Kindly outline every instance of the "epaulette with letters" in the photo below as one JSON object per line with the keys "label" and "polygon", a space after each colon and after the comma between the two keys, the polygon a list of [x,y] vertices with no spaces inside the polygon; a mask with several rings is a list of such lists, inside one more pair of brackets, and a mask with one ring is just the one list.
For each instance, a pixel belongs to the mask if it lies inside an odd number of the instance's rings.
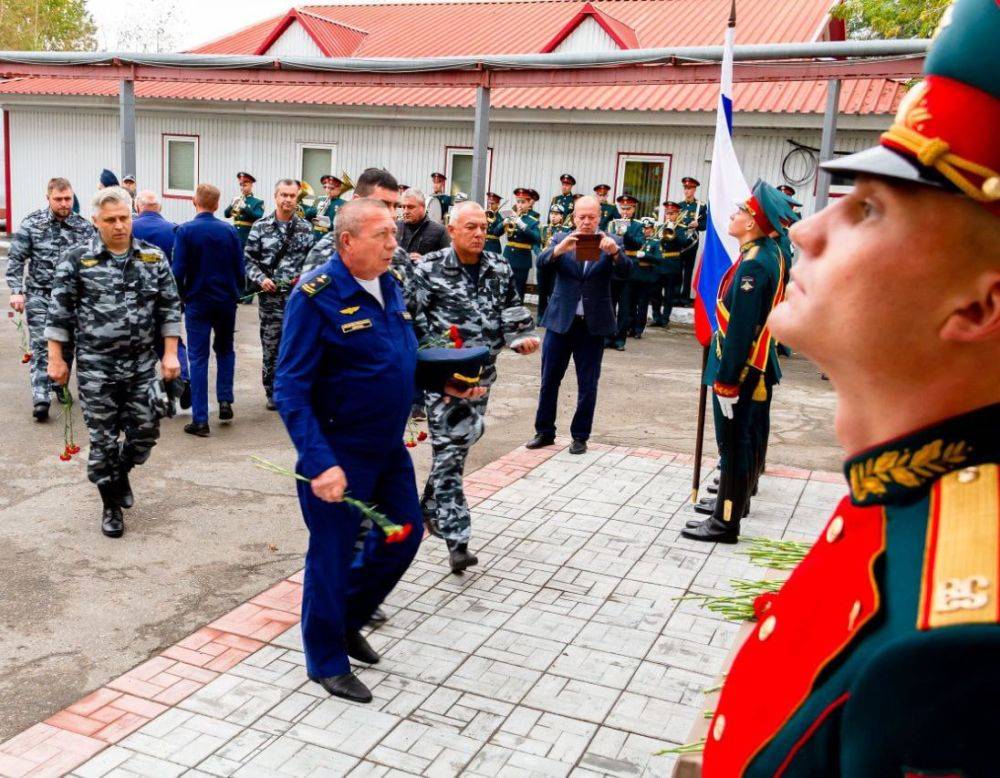
{"label": "epaulette with letters", "polygon": [[954,471],[942,477],[934,484],[931,493],[917,623],[920,630],[963,624],[1000,623],[1000,531],[997,526],[1000,513],[1000,465],[982,464]]}
{"label": "epaulette with letters", "polygon": [[318,275],[309,281],[302,284],[301,288],[304,294],[310,297],[314,296],[331,283],[332,279],[328,274],[324,273]]}

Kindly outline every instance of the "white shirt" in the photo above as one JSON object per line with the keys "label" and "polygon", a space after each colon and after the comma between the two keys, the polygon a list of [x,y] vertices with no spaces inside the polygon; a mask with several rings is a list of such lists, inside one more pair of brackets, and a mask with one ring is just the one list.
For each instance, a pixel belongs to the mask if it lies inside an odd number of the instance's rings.
{"label": "white shirt", "polygon": [[375,298],[379,303],[384,309],[385,305],[383,298],[379,279],[378,277],[368,280],[359,278],[355,276],[354,277],[358,284]]}

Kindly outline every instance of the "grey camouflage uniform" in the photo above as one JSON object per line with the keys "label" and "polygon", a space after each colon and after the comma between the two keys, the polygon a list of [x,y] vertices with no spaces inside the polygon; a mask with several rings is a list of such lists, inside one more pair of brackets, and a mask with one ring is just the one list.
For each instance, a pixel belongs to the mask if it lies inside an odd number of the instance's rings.
{"label": "grey camouflage uniform", "polygon": [[[479,283],[474,287],[453,249],[449,248],[427,254],[414,266],[411,301],[415,332],[421,343],[445,336],[451,326],[456,325],[466,346],[489,346],[490,355],[480,383],[489,390],[496,377],[495,359],[502,349],[519,339],[534,334],[534,321],[518,296],[511,267],[503,257],[490,251],[481,253]],[[426,392],[427,412],[433,457],[431,470],[423,495],[422,504],[425,520],[436,533],[453,543],[468,543],[470,535],[470,515],[463,488],[463,472],[469,448],[482,436],[489,393],[477,400],[446,399],[442,393]]]}
{"label": "grey camouflage uniform", "polygon": [[[30,375],[33,403],[50,403],[51,385],[47,375],[47,346],[44,334],[48,316],[49,299],[56,267],[61,257],[67,250],[88,240],[94,233],[94,227],[90,222],[71,212],[64,221],[56,218],[47,207],[28,214],[13,237],[9,253],[6,278],[12,294],[25,294],[25,313],[31,352]],[[72,352],[68,350],[66,362],[72,364]]]}
{"label": "grey camouflage uniform", "polygon": [[49,321],[44,333],[45,339],[76,344],[78,392],[90,438],[88,477],[98,485],[117,479],[120,473],[146,461],[159,435],[158,422],[149,405],[149,384],[157,378],[155,346],[158,337],[180,337],[181,310],[177,289],[167,258],[158,247],[134,238],[127,259],[116,260],[104,245],[98,234],[85,244],[67,252],[57,267],[50,300]]}
{"label": "grey camouflage uniform", "polygon": [[[280,222],[272,212],[254,223],[250,230],[244,249],[247,277],[258,286],[266,279],[271,279],[280,288],[275,293],[258,293],[260,336],[263,354],[262,369],[262,382],[268,399],[272,399],[276,363],[281,337],[284,308],[295,282],[301,274],[312,268],[306,262],[313,243],[311,222],[295,215],[290,222]],[[287,229],[293,229],[286,252],[280,259],[276,256],[283,243]]]}

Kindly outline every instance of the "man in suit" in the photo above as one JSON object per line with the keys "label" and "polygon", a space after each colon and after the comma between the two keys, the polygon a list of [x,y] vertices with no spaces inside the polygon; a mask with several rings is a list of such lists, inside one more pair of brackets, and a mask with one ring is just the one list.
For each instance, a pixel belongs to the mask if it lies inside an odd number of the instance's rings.
{"label": "man in suit", "polygon": [[402,220],[397,225],[397,242],[407,253],[412,261],[419,261],[424,255],[447,248],[450,244],[448,232],[444,225],[427,217],[426,198],[420,190],[409,188],[400,197]]}
{"label": "man in suit", "polygon": [[[616,323],[611,301],[611,278],[627,278],[631,262],[625,255],[620,239],[598,232],[601,215],[600,203],[596,197],[586,196],[576,200],[573,217],[576,231],[555,237],[551,246],[541,253],[537,262],[540,268],[553,267],[556,277],[555,287],[541,322],[546,329],[542,352],[541,384],[535,422],[536,436],[525,446],[530,449],[553,445],[555,438],[558,391],[571,357],[575,364],[578,386],[577,406],[571,425],[572,444],[569,453],[580,454],[585,453],[592,426],[605,338],[615,333]],[[576,251],[579,235],[600,234],[600,255],[597,261],[577,261]]]}
{"label": "man in suit", "polygon": [[212,185],[199,184],[194,199],[197,215],[177,229],[173,252],[172,267],[185,309],[185,318],[190,357],[191,379],[192,422],[184,427],[185,432],[201,437],[209,436],[208,413],[208,371],[209,341],[214,331],[214,347],[217,363],[216,389],[220,422],[232,421],[233,385],[235,364],[234,335],[237,303],[241,294],[245,275],[243,254],[236,228],[214,216],[219,204],[220,191]]}

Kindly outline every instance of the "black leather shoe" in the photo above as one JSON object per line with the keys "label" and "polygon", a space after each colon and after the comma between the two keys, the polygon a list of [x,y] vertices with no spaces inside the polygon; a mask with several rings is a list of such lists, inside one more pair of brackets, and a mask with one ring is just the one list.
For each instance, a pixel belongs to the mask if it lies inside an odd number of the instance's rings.
{"label": "black leather shoe", "polygon": [[266,406],[267,410],[272,411],[277,411],[277,406],[273,398],[268,397],[266,401]]}
{"label": "black leather shoe", "polygon": [[115,483],[117,488],[118,498],[118,504],[123,508],[128,509],[134,506],[134,495],[131,487],[127,469],[123,468],[121,474]]}
{"label": "black leather shoe", "polygon": [[345,643],[348,656],[360,662],[371,665],[378,664],[380,660],[380,656],[370,645],[360,632],[348,632],[345,637]]}
{"label": "black leather shoe", "polygon": [[626,349],[625,344],[615,344],[614,348],[618,351],[623,353]]}
{"label": "black leather shoe", "polygon": [[587,442],[583,440],[573,439],[573,440],[569,448],[569,453],[577,455],[585,453],[587,450]]}
{"label": "black leather shoe", "polygon": [[36,421],[41,422],[46,421],[49,417],[50,404],[46,402],[34,403],[32,415]]}
{"label": "black leather shoe", "polygon": [[712,483],[706,486],[706,493],[715,495],[718,493],[719,487],[717,483]]}
{"label": "black leather shoe", "polygon": [[682,536],[689,539],[707,542],[714,542],[732,544],[737,543],[739,538],[739,522],[726,523],[714,518],[710,518],[695,527],[682,530]]}
{"label": "black leather shoe", "polygon": [[190,381],[182,381],[182,389],[178,401],[181,409],[189,409],[192,405]]}
{"label": "black leather shoe", "polygon": [[102,497],[103,507],[101,529],[104,535],[111,538],[118,538],[123,535],[125,527],[121,509],[118,503],[118,496],[115,482],[108,482],[97,486]]}
{"label": "black leather shoe", "polygon": [[705,515],[712,515],[716,509],[717,498],[713,497],[711,498],[704,498],[695,503],[693,507],[695,512]]}
{"label": "black leather shoe", "polygon": [[365,684],[352,673],[322,678],[310,676],[310,680],[319,684],[331,695],[362,703],[368,703],[372,701],[372,694]]}
{"label": "black leather shoe", "polygon": [[379,626],[385,623],[388,617],[381,607],[377,607],[369,618],[368,624],[374,626]]}
{"label": "black leather shoe", "polygon": [[554,436],[546,435],[541,433],[537,433],[532,440],[525,444],[525,449],[537,449],[553,445],[555,441]]}
{"label": "black leather shoe", "polygon": [[453,544],[449,541],[448,545],[449,551],[449,559],[451,571],[456,574],[462,573],[467,568],[478,564],[478,558],[473,554],[469,553],[467,543]]}
{"label": "black leather shoe", "polygon": [[221,422],[231,421],[234,417],[231,403],[223,401],[219,401],[219,410],[218,417]]}
{"label": "black leather shoe", "polygon": [[184,432],[193,435],[200,437],[208,437],[210,434],[210,426],[206,423],[200,423],[192,422],[184,425]]}

